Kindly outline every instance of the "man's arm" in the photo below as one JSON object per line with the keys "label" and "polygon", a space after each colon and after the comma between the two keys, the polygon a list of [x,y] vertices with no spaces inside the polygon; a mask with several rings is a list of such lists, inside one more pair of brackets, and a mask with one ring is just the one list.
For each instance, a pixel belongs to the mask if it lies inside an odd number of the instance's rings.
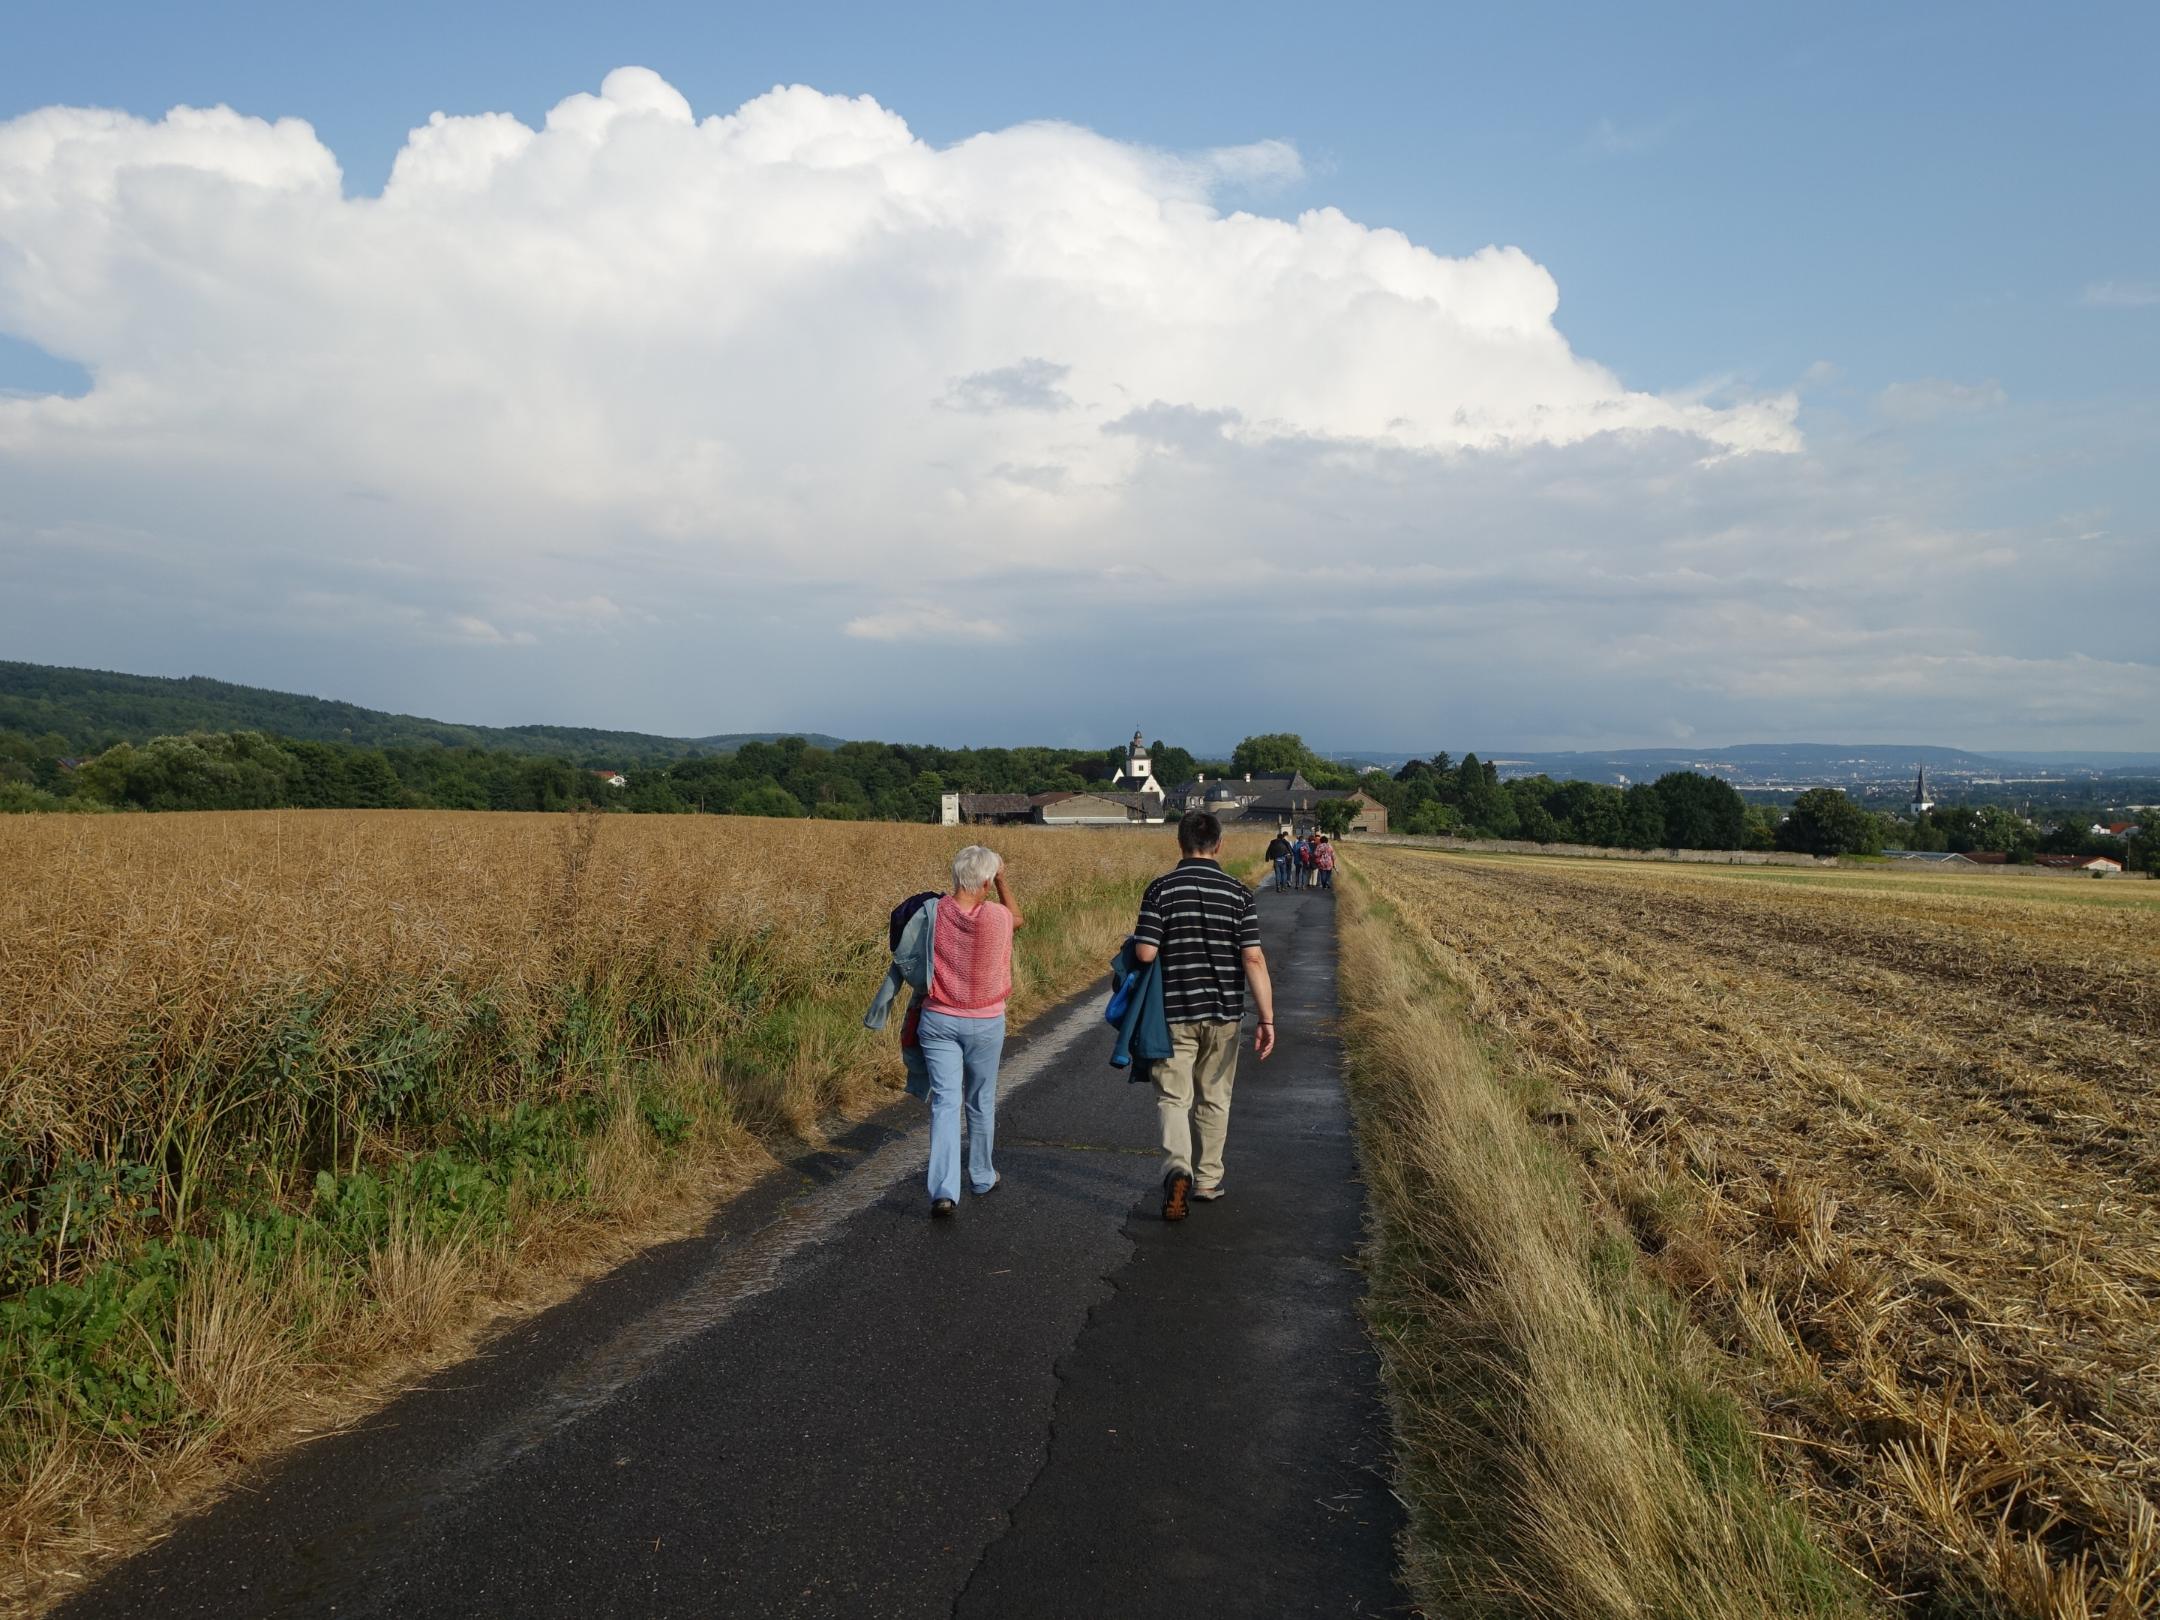
{"label": "man's arm", "polygon": [[1154,961],[1158,956],[1164,933],[1164,925],[1157,894],[1159,879],[1144,892],[1141,907],[1130,940],[1135,962],[1144,965]]}
{"label": "man's arm", "polygon": [[1271,979],[1263,950],[1258,946],[1246,946],[1240,954],[1258,1015],[1254,1049],[1257,1058],[1264,1061],[1274,1051],[1276,1038]]}

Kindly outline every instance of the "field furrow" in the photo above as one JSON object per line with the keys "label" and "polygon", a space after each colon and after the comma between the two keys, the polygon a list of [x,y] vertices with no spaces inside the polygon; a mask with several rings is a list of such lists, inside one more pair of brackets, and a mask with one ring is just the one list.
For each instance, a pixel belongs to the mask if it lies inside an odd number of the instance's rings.
{"label": "field furrow", "polygon": [[1751,874],[1655,866],[1461,858],[1376,849],[1359,858],[1547,1093],[1534,1106],[1575,1144],[1600,1197],[1728,1355],[1781,1479],[1881,1585],[1918,1613],[1989,1611],[2064,1617],[2147,1613],[2160,1602],[2160,1104],[2151,1081],[2160,1052],[2160,908],[2133,900],[2095,904],[2065,883],[2004,879],[2000,897],[1851,878],[1804,885]]}

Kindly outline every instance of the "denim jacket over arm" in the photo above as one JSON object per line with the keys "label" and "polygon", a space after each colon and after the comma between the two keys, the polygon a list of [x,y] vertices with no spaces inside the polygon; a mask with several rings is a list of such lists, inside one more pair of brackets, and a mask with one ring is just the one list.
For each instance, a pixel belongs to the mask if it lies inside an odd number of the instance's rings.
{"label": "denim jacket over arm", "polygon": [[[938,898],[927,899],[904,927],[890,966],[863,1020],[866,1029],[883,1030],[889,1019],[891,1008],[903,985],[913,989],[913,1002],[919,1002],[927,995],[933,967],[933,946]],[[902,1055],[907,1074],[906,1090],[917,1097],[928,1095],[928,1075],[920,1047],[903,1041]]]}
{"label": "denim jacket over arm", "polygon": [[1135,941],[1129,937],[1111,966],[1113,993],[1104,1018],[1116,1030],[1110,1062],[1114,1067],[1131,1069],[1128,1078],[1136,1082],[1152,1079],[1150,1065],[1171,1055],[1170,1033],[1162,991],[1161,956],[1143,964],[1138,961],[1133,949]]}

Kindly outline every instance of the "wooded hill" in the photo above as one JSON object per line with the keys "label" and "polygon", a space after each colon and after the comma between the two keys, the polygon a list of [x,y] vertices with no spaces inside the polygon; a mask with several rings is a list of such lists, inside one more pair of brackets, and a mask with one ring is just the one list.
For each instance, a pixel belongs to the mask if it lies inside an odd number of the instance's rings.
{"label": "wooded hill", "polygon": [[[579,766],[623,768],[733,751],[748,741],[771,742],[796,733],[722,734],[697,738],[675,738],[634,732],[551,725],[496,727],[463,724],[369,709],[356,704],[230,683],[199,676],[173,679],[0,660],[0,729],[33,737],[58,736],[75,755],[95,755],[116,744],[191,733],[260,732],[294,740],[382,748],[436,745],[566,759]],[[804,738],[813,747],[837,747],[841,739],[813,733]]]}

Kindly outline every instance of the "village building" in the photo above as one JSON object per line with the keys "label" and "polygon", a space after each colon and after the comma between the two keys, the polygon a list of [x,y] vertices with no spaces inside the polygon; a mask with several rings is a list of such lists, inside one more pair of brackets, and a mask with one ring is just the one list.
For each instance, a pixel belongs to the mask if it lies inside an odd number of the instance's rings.
{"label": "village building", "polygon": [[1315,811],[1322,802],[1352,799],[1359,809],[1351,831],[1385,833],[1388,827],[1387,810],[1377,799],[1361,790],[1320,789],[1298,771],[1283,773],[1252,773],[1211,780],[1203,773],[1169,791],[1168,814],[1180,814],[1203,809],[1226,821],[1263,821],[1305,832],[1317,826]]}
{"label": "village building", "polygon": [[1166,801],[1161,794],[1154,792],[1106,792],[1093,795],[1098,798],[1124,805],[1132,814],[1133,819],[1144,824],[1161,824],[1166,818]]}
{"label": "village building", "polygon": [[1317,809],[1324,803],[1350,801],[1356,808],[1356,814],[1349,827],[1352,832],[1385,833],[1388,827],[1387,810],[1376,799],[1360,790],[1317,789],[1308,784],[1301,789],[1290,789],[1263,795],[1246,806],[1243,812],[1247,818],[1267,820],[1302,832],[1318,827]]}
{"label": "village building", "polygon": [[1041,825],[1056,827],[1129,825],[1139,819],[1137,812],[1129,805],[1110,795],[1086,793],[1080,794],[1068,793],[1046,796],[1049,801],[1034,807],[1034,819]]}
{"label": "village building", "polygon": [[1317,791],[1301,772],[1253,774],[1210,780],[1204,772],[1169,792],[1168,799],[1180,814],[1195,810],[1207,810],[1221,817],[1238,816],[1264,798],[1313,793]]}
{"label": "village building", "polygon": [[947,792],[941,796],[939,824],[981,826],[1032,824],[1048,826],[1094,826],[1161,823],[1164,819],[1163,800],[1158,794],[1054,791],[1036,794],[974,794]]}
{"label": "village building", "polygon": [[2035,866],[2046,869],[2087,873],[2100,876],[2120,874],[2124,869],[2122,861],[2113,857],[2098,855],[2039,855],[2034,860]]}
{"label": "village building", "polygon": [[604,783],[612,788],[620,789],[627,787],[627,779],[621,772],[605,769],[595,769],[592,773]]}
{"label": "village building", "polygon": [[964,825],[1004,825],[1029,822],[1033,819],[1036,806],[1032,798],[1025,794],[974,794],[947,792],[941,796],[940,823],[947,826]]}
{"label": "village building", "polygon": [[1153,773],[1149,750],[1140,731],[1136,730],[1127,749],[1124,762],[1114,770],[1110,778],[1111,787],[1123,793],[1138,795],[1151,794],[1160,799],[1166,795]]}

